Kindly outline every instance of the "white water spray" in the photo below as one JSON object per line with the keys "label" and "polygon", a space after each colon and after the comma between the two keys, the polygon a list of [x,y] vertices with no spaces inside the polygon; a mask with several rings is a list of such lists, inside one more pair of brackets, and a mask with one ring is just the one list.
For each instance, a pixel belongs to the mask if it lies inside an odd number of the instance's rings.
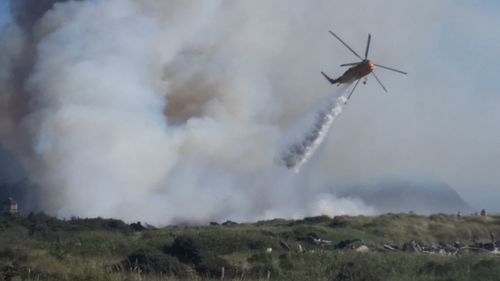
{"label": "white water spray", "polygon": [[282,155],[281,160],[282,164],[288,168],[298,172],[303,164],[307,162],[308,160],[324,140],[337,116],[341,113],[343,107],[347,100],[351,83],[344,85],[334,93],[326,97],[322,103],[313,112],[312,125],[307,130],[302,132],[299,139],[295,138],[293,143],[287,146],[287,148]]}

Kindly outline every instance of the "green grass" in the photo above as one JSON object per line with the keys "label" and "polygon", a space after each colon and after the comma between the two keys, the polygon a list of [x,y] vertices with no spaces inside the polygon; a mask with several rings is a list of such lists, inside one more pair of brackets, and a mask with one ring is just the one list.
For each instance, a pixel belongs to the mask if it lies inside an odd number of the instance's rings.
{"label": "green grass", "polygon": [[[379,250],[384,243],[401,247],[405,243],[414,240],[427,244],[438,243],[452,244],[459,240],[463,245],[490,241],[490,233],[500,238],[500,216],[460,217],[444,215],[421,216],[406,214],[390,214],[374,217],[361,216],[328,218],[324,216],[299,220],[286,220],[282,219],[230,226],[198,226],[151,230],[135,232],[126,224],[118,220],[98,219],[74,219],[66,221],[57,220],[42,214],[22,218],[12,218],[0,217],[0,280],[142,280],[146,281],[167,280],[219,280],[224,266],[225,280],[267,280],[268,276],[270,280],[327,280],[331,281],[386,280],[500,280],[500,258],[484,253],[467,253],[457,256],[446,256],[404,252],[383,252]],[[338,250],[333,246],[344,239],[362,239],[371,250],[365,254],[350,249]],[[318,245],[313,243],[310,236],[332,241],[332,245]],[[280,246],[280,241],[286,242],[292,250],[288,252]],[[267,247],[273,249],[271,253],[266,252]],[[299,252],[301,246],[306,252]]]}

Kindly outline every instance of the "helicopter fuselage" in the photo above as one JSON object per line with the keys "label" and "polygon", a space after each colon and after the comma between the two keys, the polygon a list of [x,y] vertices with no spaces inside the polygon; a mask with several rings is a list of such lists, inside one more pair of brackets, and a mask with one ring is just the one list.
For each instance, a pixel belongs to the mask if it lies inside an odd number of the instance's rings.
{"label": "helicopter fuselage", "polygon": [[339,84],[346,83],[360,79],[371,73],[374,69],[375,67],[373,63],[369,60],[365,60],[351,67],[346,71],[345,71],[343,75],[334,80],[336,81],[335,82]]}

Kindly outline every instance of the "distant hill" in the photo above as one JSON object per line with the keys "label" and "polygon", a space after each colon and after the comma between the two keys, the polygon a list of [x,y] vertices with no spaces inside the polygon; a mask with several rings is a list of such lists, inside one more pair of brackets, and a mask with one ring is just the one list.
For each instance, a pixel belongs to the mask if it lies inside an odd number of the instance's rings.
{"label": "distant hill", "polygon": [[31,211],[39,210],[38,203],[39,190],[35,184],[30,181],[26,172],[21,165],[10,152],[1,145],[0,146],[0,204],[2,203],[10,197],[14,198],[19,205],[21,211],[25,214]]}
{"label": "distant hill", "polygon": [[361,199],[368,205],[372,207],[379,213],[391,213],[408,212],[412,211],[419,214],[445,213],[450,214],[456,214],[459,210],[462,214],[466,214],[477,211],[461,198],[459,194],[450,186],[443,181],[435,180],[416,180],[394,179],[385,179],[373,184],[359,185],[343,188],[335,194],[341,197],[357,197]]}

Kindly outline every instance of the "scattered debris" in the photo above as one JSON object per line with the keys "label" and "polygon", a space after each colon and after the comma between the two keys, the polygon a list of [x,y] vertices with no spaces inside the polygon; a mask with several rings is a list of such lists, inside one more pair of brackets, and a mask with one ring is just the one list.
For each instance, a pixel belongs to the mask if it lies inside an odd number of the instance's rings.
{"label": "scattered debris", "polygon": [[383,244],[383,248],[386,250],[393,251],[397,250],[395,246],[391,246],[387,244]]}
{"label": "scattered debris", "polygon": [[321,245],[331,245],[333,242],[329,240],[323,240],[325,239],[311,237],[312,240],[314,244]]}
{"label": "scattered debris", "polygon": [[[469,251],[489,253],[491,254],[500,255],[500,242],[494,242],[484,243],[474,242],[474,244],[469,246],[462,246],[459,241],[455,241],[452,245],[445,243],[434,244],[428,245],[422,244],[414,240],[409,241],[402,246],[401,251],[412,252],[427,254],[437,254],[445,256],[453,256],[458,254],[461,252],[471,252]],[[400,249],[396,246],[392,246],[388,244],[383,244],[381,248],[385,251],[397,251]],[[336,249],[346,248],[350,240],[345,240],[336,245]],[[359,247],[355,249],[359,249]]]}
{"label": "scattered debris", "polygon": [[412,240],[408,243],[405,243],[402,248],[404,252],[405,251],[416,252],[421,252],[422,250],[422,249],[418,243],[414,240]]}

